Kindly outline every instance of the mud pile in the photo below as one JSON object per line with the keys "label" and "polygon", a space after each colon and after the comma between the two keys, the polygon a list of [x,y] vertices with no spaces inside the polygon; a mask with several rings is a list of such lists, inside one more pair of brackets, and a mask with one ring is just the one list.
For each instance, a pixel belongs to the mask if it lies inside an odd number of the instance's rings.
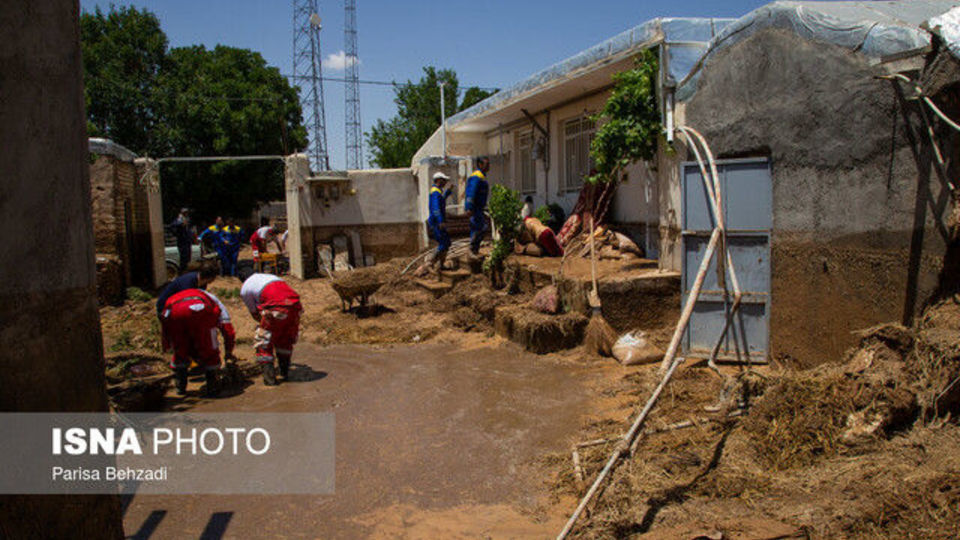
{"label": "mud pile", "polygon": [[[723,525],[734,515],[743,520],[772,520],[794,530],[797,537],[844,538],[956,537],[960,514],[960,426],[956,421],[960,406],[960,298],[952,298],[928,308],[912,329],[889,323],[860,332],[860,341],[839,363],[799,372],[789,371],[767,376],[760,396],[751,396],[747,416],[730,420],[715,418],[689,429],[644,437],[636,454],[620,467],[596,504],[590,520],[577,533],[584,538],[637,537],[642,533],[686,530],[739,535]],[[704,379],[706,370],[687,368],[672,383],[654,415],[653,426],[704,415],[704,405],[710,405],[721,385],[719,378]],[[609,452],[604,449],[582,455],[587,480],[596,476]],[[557,481],[558,494],[581,496],[585,486],[573,484],[569,471],[562,471]],[[615,422],[601,430],[585,434],[585,439],[620,435],[624,423]],[[637,385],[644,400],[656,375],[652,371]]]}

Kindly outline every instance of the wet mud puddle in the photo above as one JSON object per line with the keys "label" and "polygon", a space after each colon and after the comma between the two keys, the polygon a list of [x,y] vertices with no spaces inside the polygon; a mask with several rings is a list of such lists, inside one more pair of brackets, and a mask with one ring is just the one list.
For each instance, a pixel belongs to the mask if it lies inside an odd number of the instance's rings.
{"label": "wet mud puddle", "polygon": [[544,514],[540,505],[545,492],[544,479],[537,476],[537,460],[545,454],[568,449],[585,413],[591,370],[578,365],[526,353],[512,345],[466,350],[440,344],[380,347],[349,345],[326,347],[302,343],[296,350],[290,382],[266,388],[259,381],[237,396],[198,404],[190,412],[301,412],[328,411],[336,414],[336,494],[329,496],[135,496],[124,501],[126,535],[139,538],[210,537],[354,538],[363,537],[415,538],[540,537],[555,535],[563,516]]}

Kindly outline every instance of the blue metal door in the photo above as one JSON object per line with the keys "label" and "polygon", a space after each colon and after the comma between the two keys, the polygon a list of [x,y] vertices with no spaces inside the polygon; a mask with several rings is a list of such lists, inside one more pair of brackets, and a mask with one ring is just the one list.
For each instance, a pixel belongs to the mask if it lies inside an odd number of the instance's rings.
{"label": "blue metal door", "polygon": [[[772,227],[772,187],[769,161],[764,159],[717,160],[724,207],[724,218],[727,230],[726,239],[743,295],[740,306],[720,347],[718,360],[741,362],[766,362],[769,339],[770,281],[770,235]],[[698,164],[682,163],[683,277],[683,302],[687,300],[715,224]],[[683,340],[683,353],[689,358],[708,358],[722,331],[733,302],[733,291],[729,269],[725,267],[726,294],[717,269],[717,258],[722,255],[718,249],[710,266]]]}

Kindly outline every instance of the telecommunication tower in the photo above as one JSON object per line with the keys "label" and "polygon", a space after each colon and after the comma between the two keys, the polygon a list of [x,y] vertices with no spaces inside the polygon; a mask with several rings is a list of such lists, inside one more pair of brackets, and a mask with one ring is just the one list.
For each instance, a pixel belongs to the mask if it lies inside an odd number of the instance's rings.
{"label": "telecommunication tower", "polygon": [[359,63],[357,33],[356,0],[345,0],[345,40],[346,70],[345,100],[346,154],[346,163],[347,169],[362,169],[362,151],[359,88]]}
{"label": "telecommunication tower", "polygon": [[321,23],[317,0],[293,0],[293,81],[301,88],[301,104],[305,118],[305,125],[308,130],[308,144],[307,153],[310,159],[312,170],[329,170],[329,156],[327,150],[326,124],[322,80],[320,39]]}

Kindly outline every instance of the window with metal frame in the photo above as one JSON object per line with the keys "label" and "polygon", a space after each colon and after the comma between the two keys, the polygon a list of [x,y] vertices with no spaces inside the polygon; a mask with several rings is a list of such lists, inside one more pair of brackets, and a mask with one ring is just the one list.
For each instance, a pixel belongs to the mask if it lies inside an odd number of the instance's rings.
{"label": "window with metal frame", "polygon": [[518,191],[523,194],[534,193],[536,190],[535,163],[532,153],[533,145],[534,141],[532,132],[526,132],[517,134],[517,153],[516,174]]}
{"label": "window with metal frame", "polygon": [[584,177],[588,175],[595,166],[589,152],[590,146],[596,131],[596,123],[587,113],[575,118],[565,121],[563,125],[563,158],[561,186],[564,191],[575,191],[581,189]]}

